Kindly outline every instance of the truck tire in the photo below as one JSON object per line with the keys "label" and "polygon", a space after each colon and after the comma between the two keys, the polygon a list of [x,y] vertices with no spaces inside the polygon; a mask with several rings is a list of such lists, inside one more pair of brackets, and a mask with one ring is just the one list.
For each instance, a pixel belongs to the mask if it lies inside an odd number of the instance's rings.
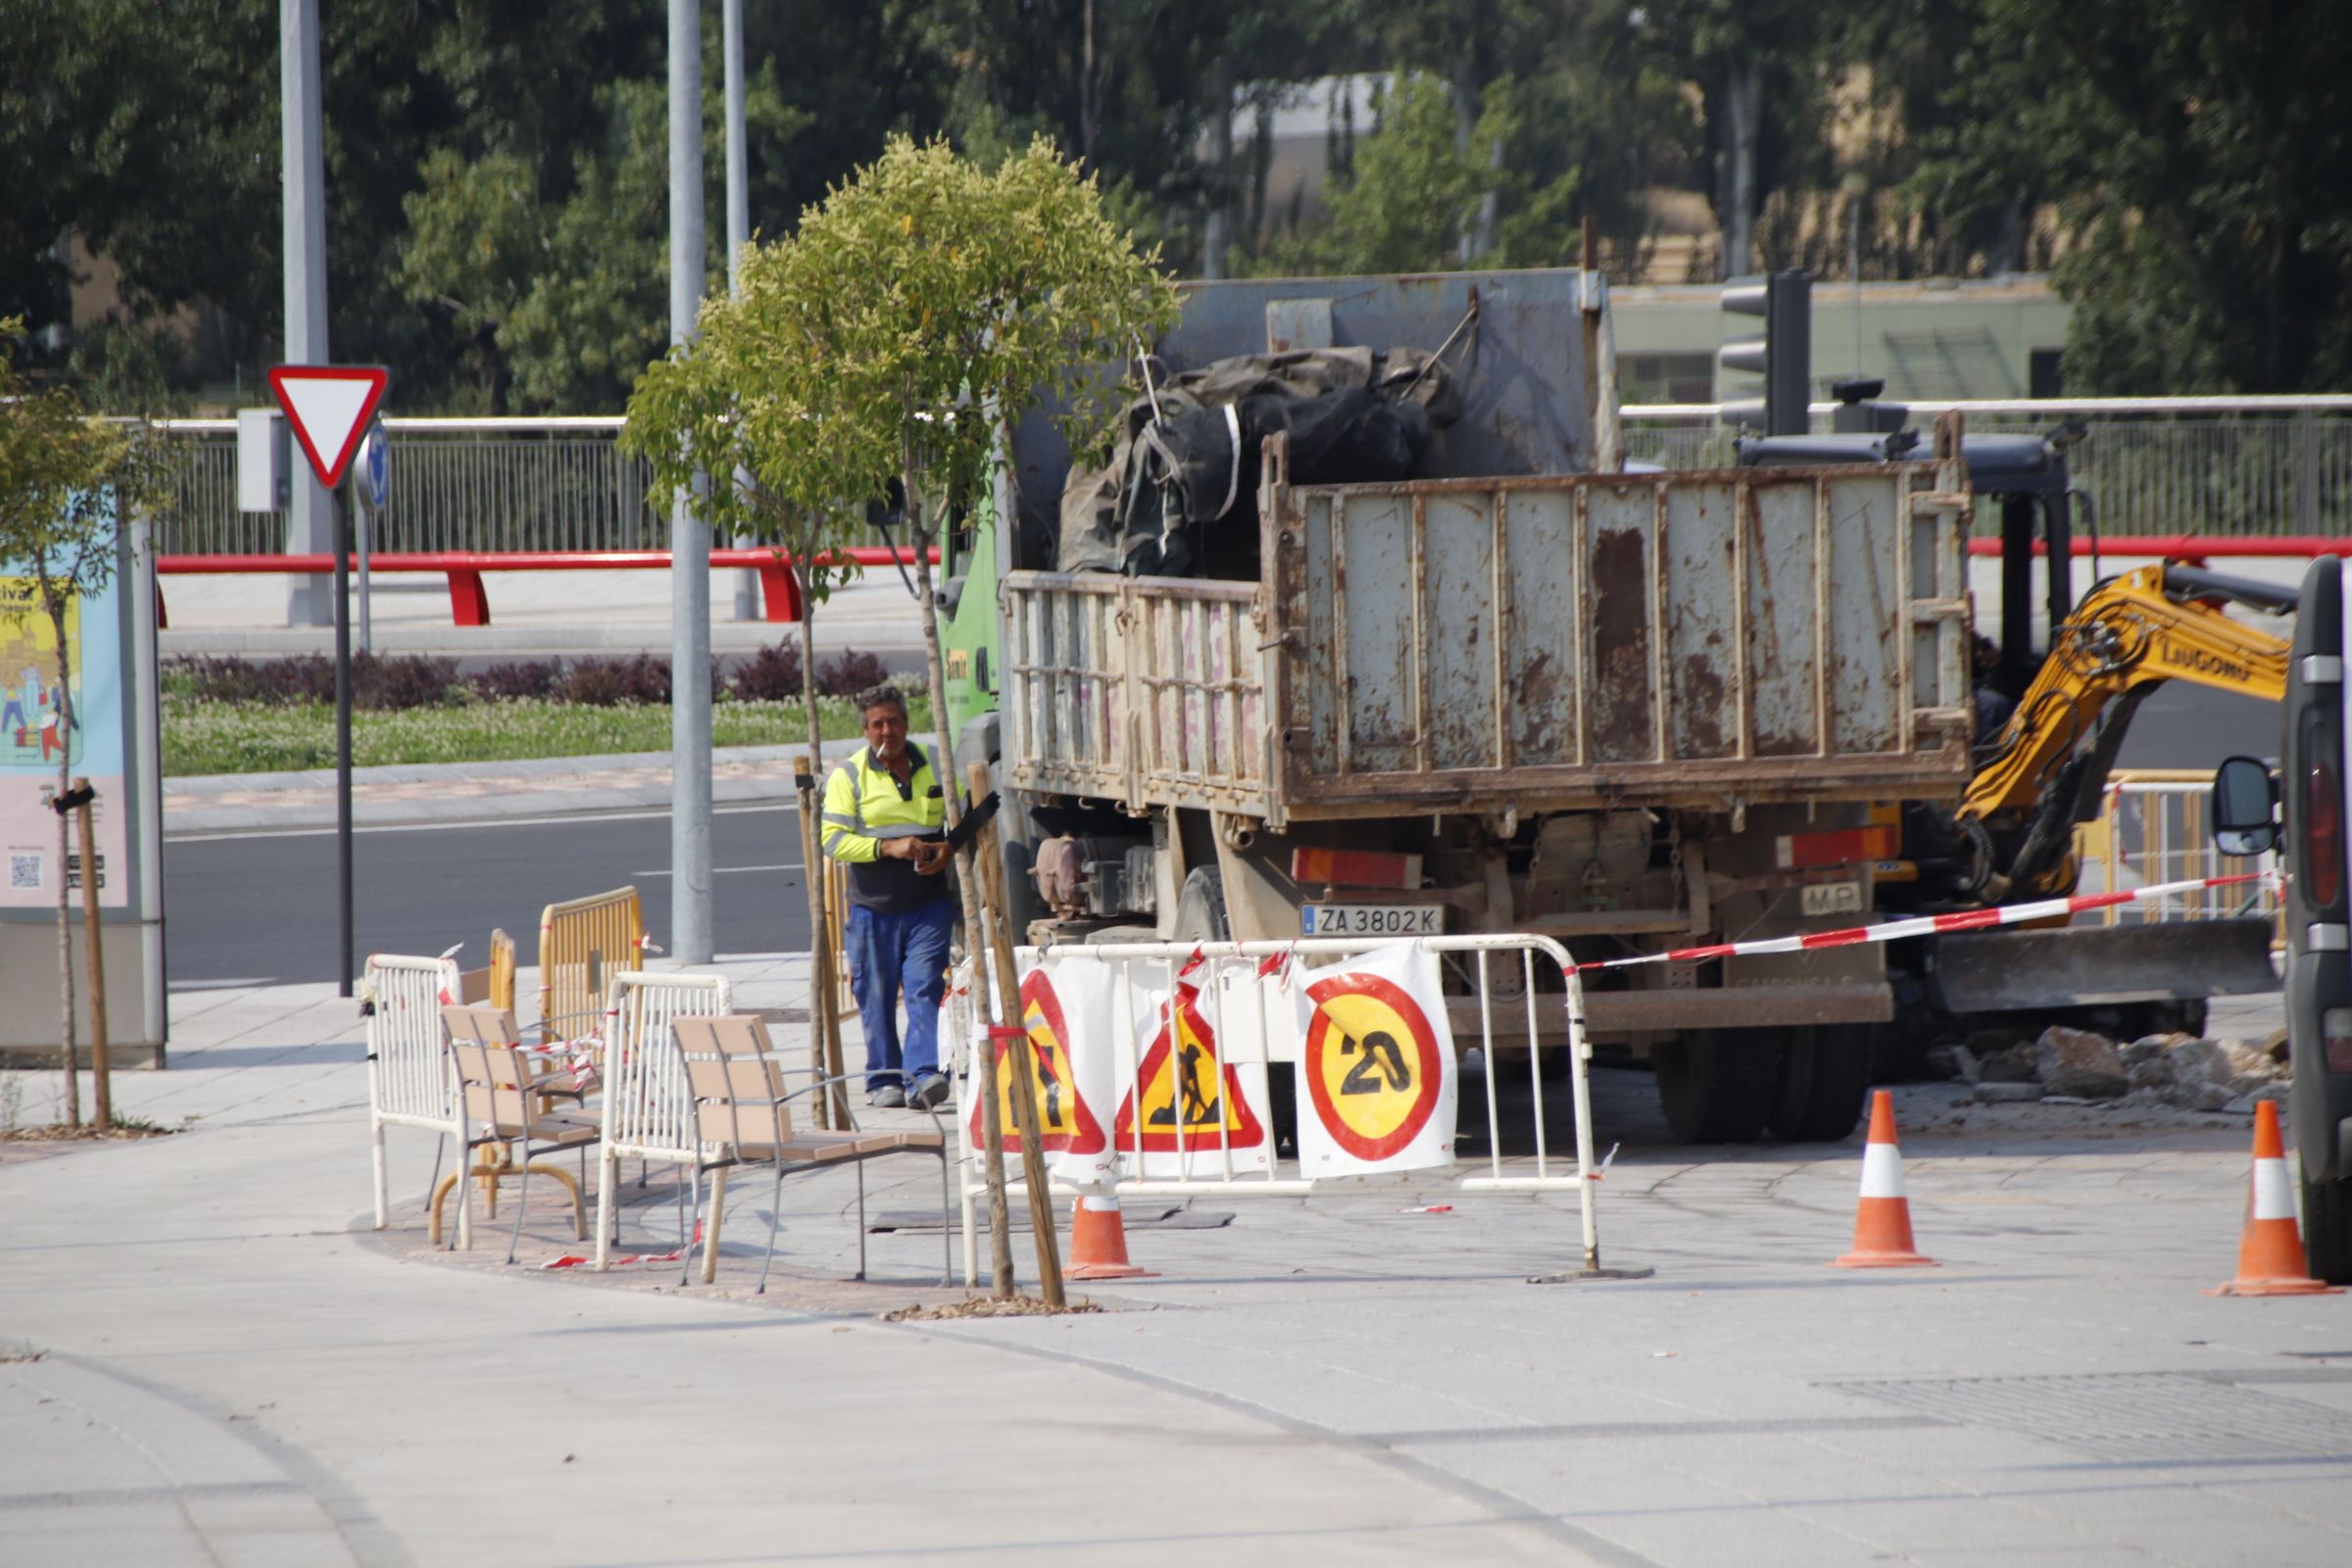
{"label": "truck tire", "polygon": [[2315,1180],[2307,1175],[2302,1179],[2303,1228],[2308,1266],[2313,1277],[2337,1285],[2352,1284],[2352,1178]]}
{"label": "truck tire", "polygon": [[1869,1025],[1814,1025],[1788,1030],[1779,1087],[1767,1123],[1775,1137],[1789,1142],[1832,1142],[1845,1139],[1858,1124],[1872,1078],[1874,1031]]}
{"label": "truck tire", "polygon": [[1761,1135],[1775,1102],[1783,1054],[1783,1032],[1772,1028],[1690,1032],[1652,1053],[1662,1107],[1671,1132],[1683,1143],[1701,1144],[1753,1142]]}
{"label": "truck tire", "polygon": [[1179,893],[1174,929],[1175,941],[1230,941],[1230,923],[1223,890],[1221,869],[1201,866],[1190,870]]}

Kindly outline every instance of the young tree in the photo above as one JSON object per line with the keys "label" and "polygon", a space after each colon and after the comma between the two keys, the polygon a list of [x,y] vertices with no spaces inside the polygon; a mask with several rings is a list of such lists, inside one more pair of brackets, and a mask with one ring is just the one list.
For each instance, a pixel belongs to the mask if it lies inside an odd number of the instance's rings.
{"label": "young tree", "polygon": [[[773,500],[760,511],[713,512],[713,522],[749,521],[771,529],[782,508],[824,518],[903,484],[926,642],[928,680],[942,768],[955,757],[928,556],[947,517],[985,504],[1003,428],[1039,405],[1054,407],[1079,443],[1098,434],[1118,394],[1100,371],[1174,321],[1174,286],[1106,216],[1098,184],[1042,139],[987,171],[947,145],[895,136],[880,157],[804,213],[796,234],[760,249],[742,270],[743,299],[705,306],[701,339],[650,372],[632,408],[632,435],[649,454],[665,442],[682,450],[667,473],[749,471]],[[976,883],[967,852],[958,867],[968,937],[978,938]],[[1009,1256],[991,1202],[1000,1291],[1009,1291]],[[961,813],[949,788],[951,821]]]}
{"label": "young tree", "polygon": [[[843,552],[863,514],[840,477],[858,455],[840,444],[858,433],[842,421],[823,418],[785,389],[787,365],[826,340],[831,301],[810,291],[781,247],[756,248],[743,260],[741,298],[713,294],[702,305],[696,335],[647,369],[630,399],[622,446],[651,462],[656,490],[690,490],[701,475],[732,474],[733,483],[712,483],[698,504],[718,536],[746,533],[786,553],[802,597],[801,665],[806,731],[812,764],[823,771],[812,618],[837,586],[859,569]],[[838,1019],[817,994],[832,964],[823,875],[813,860],[805,879],[811,933],[811,1045],[821,1077],[840,1071]],[[847,1100],[837,1086],[819,1102],[820,1125],[848,1125]],[[800,805],[806,820],[813,820],[815,795],[804,787]]]}
{"label": "young tree", "polygon": [[[122,518],[165,493],[170,472],[164,448],[142,424],[101,422],[87,416],[73,392],[60,388],[36,391],[17,368],[13,352],[23,330],[21,319],[0,319],[0,561],[20,563],[32,573],[35,608],[49,622],[57,659],[52,710],[59,733],[57,799],[63,801],[72,783],[73,735],[79,724],[74,702],[74,644],[68,635],[68,614],[76,602],[104,588],[114,573]],[[64,868],[70,857],[70,815],[58,812],[57,923],[60,970],[64,1098],[69,1125],[80,1126],[70,899]],[[111,1097],[102,1073],[96,1087],[97,1123],[102,1129],[111,1123]]]}

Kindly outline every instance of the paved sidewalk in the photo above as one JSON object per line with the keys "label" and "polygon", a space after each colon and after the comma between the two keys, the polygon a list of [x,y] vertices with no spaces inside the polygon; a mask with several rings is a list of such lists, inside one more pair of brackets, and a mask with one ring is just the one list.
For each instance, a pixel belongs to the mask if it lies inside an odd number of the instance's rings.
{"label": "paved sidewalk", "polygon": [[[174,998],[174,1069],[119,1080],[124,1108],[160,1120],[198,1119],[185,1135],[0,1165],[0,1394],[5,1558],[33,1564],[584,1564],[961,1561],[1263,1562],[1303,1552],[1348,1562],[1575,1562],[1542,1522],[1470,1490],[1220,1403],[869,1315],[908,1298],[877,1286],[859,1316],[754,1308],[646,1280],[608,1290],[523,1271],[399,1260],[366,1234],[365,1076],[353,1008],[324,986]],[[812,1229],[839,1231],[840,1178],[801,1181]],[[875,1241],[890,1269],[936,1270],[934,1237]],[[789,998],[791,962],[743,966],[747,997]],[[422,1191],[430,1140],[412,1135],[397,1152],[400,1190]]]}
{"label": "paved sidewalk", "polygon": [[[1112,1310],[1093,1316],[887,1326],[871,1314],[936,1294],[937,1233],[874,1236],[874,1287],[841,1284],[855,1246],[847,1172],[788,1182],[779,1289],[750,1298],[768,1185],[736,1190],[720,1286],[680,1290],[666,1268],[592,1278],[507,1267],[488,1230],[463,1259],[368,1233],[364,1066],[352,1005],[321,985],[174,997],[174,1069],[118,1079],[124,1107],[190,1133],[0,1164],[0,1339],[43,1356],[0,1364],[0,1494],[11,1557],[33,1562],[670,1564],[930,1561],[1711,1563],[2338,1563],[2352,1546],[2352,1323],[2345,1298],[2232,1302],[2200,1294],[2229,1273],[2245,1200],[2245,1119],[1967,1105],[1953,1085],[1901,1090],[1910,1191],[1933,1272],[1854,1276],[1822,1266],[1848,1242],[1857,1163],[1853,1146],[1690,1152],[1666,1143],[1643,1079],[1601,1073],[1594,1086],[1606,1138],[1626,1141],[1600,1197],[1608,1260],[1657,1267],[1654,1279],[1575,1287],[1523,1283],[1575,1260],[1574,1207],[1557,1198],[1466,1196],[1443,1179],[1337,1185],[1307,1200],[1231,1200],[1214,1229],[1137,1229],[1130,1248],[1160,1279],[1081,1288]],[[787,1013],[807,1004],[800,957],[730,960],[742,1004]],[[935,1172],[875,1168],[877,1210],[936,1204]],[[430,1139],[394,1134],[395,1185],[413,1216],[428,1176]],[[529,1256],[576,1249],[558,1205],[533,1201]],[[657,1190],[630,1223],[651,1244],[671,1221]],[[23,1077],[26,1116],[42,1113],[45,1079]]]}

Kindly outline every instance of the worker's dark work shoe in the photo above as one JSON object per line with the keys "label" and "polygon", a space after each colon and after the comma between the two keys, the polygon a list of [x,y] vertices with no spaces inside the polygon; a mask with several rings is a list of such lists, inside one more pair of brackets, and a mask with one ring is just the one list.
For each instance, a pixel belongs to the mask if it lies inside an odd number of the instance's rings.
{"label": "worker's dark work shoe", "polygon": [[907,1098],[901,1088],[891,1084],[874,1091],[868,1095],[868,1105],[883,1108],[898,1108],[907,1105]]}
{"label": "worker's dark work shoe", "polygon": [[920,1076],[908,1103],[915,1108],[928,1111],[944,1103],[950,1096],[950,1085],[945,1075],[934,1073]]}

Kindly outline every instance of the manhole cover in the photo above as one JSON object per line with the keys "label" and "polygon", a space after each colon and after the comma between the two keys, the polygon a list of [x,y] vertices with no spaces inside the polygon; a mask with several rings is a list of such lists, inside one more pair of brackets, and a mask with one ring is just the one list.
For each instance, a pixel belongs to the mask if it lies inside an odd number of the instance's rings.
{"label": "manhole cover", "polygon": [[2291,1397],[2231,1386],[2192,1374],[2160,1372],[1976,1379],[1848,1382],[1828,1385],[1922,1414],[2017,1432],[2121,1462],[2244,1461],[2352,1457],[2352,1415]]}

